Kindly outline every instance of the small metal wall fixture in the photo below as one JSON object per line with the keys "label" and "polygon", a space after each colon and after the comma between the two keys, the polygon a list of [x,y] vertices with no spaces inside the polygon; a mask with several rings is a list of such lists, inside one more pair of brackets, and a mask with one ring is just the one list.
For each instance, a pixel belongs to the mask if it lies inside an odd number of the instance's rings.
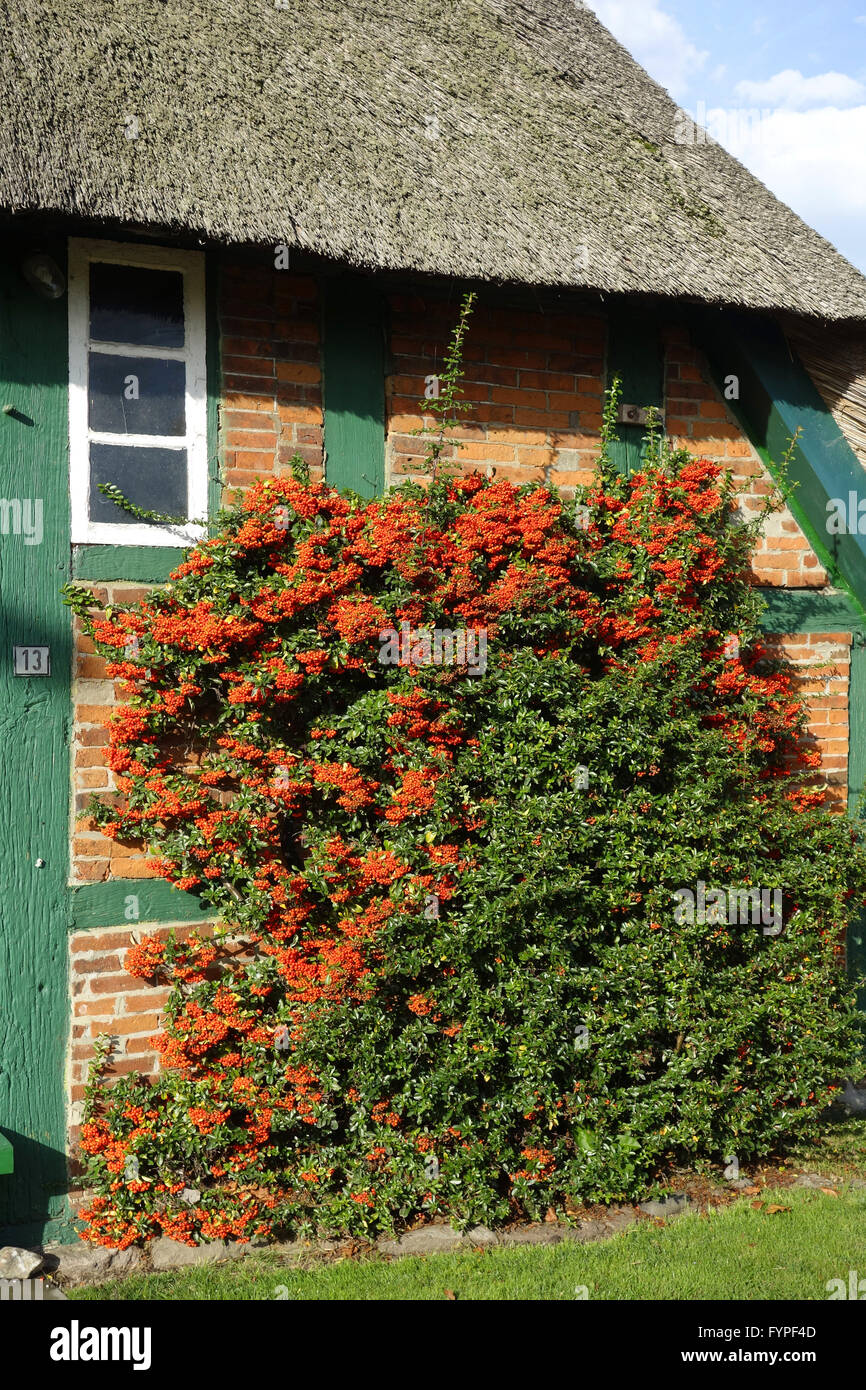
{"label": "small metal wall fixture", "polygon": [[[633,404],[619,403],[616,422],[624,424],[644,426],[648,425],[648,409],[639,407]],[[657,419],[661,420],[661,412],[656,410]]]}

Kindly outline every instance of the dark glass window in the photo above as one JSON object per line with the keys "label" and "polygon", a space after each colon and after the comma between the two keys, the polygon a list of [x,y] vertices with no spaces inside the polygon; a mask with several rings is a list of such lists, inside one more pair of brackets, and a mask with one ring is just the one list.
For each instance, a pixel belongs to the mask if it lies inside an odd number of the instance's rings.
{"label": "dark glass window", "polygon": [[99,483],[114,483],[129,501],[144,509],[181,517],[187,517],[187,449],[176,449],[92,443],[90,447],[90,517],[92,521],[132,525],[148,524],[108,500],[99,490]]}
{"label": "dark glass window", "polygon": [[185,400],[186,368],[183,362],[171,359],[109,355],[92,351],[89,356],[89,426],[94,431],[119,434],[150,434],[168,436],[185,434]]}
{"label": "dark glass window", "polygon": [[151,269],[94,261],[90,268],[90,335],[93,340],[168,348],[184,348],[183,276],[180,272]]}

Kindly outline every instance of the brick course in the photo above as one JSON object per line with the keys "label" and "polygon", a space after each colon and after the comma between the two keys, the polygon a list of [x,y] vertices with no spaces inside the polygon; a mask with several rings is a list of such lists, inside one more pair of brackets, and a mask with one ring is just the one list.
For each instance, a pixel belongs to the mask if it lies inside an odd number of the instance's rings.
{"label": "brick course", "polygon": [[[517,483],[548,481],[566,493],[590,481],[599,439],[606,361],[606,324],[602,315],[479,306],[473,315],[465,349],[465,398],[471,406],[456,434],[465,447],[451,451],[461,470],[488,469]],[[319,323],[319,288],[314,278],[228,259],[222,268],[220,306],[223,396],[219,410],[220,467],[229,494],[259,479],[284,474],[294,452],[305,458],[315,479],[322,476],[324,450]],[[456,314],[455,301],[394,291],[388,298],[390,372],[385,382],[387,483],[422,477],[423,441],[411,433],[425,422],[421,408],[426,378],[438,373]],[[666,427],[676,441],[694,453],[723,460],[743,490],[741,511],[752,516],[772,486],[763,464],[715,388],[706,365],[683,326],[673,323],[664,329]],[[118,698],[117,686],[105,678],[104,665],[76,624],[74,787],[76,811],[85,807],[90,793],[112,790],[114,780],[104,765],[104,718]],[[793,588],[822,588],[828,577],[787,508],[770,516],[755,555],[754,574],[760,584]],[[76,883],[154,875],[141,853],[105,839],[86,820],[73,828],[73,877]],[[97,602],[121,604],[143,596],[144,588],[129,584],[93,585]]]}
{"label": "brick course", "polygon": [[[183,941],[193,928],[188,924],[135,926],[125,929],[114,927],[76,932],[70,937],[71,1041],[69,1058],[70,1146],[78,1140],[81,1105],[95,1038],[105,1033],[114,1040],[111,1061],[104,1074],[108,1083],[134,1070],[151,1079],[159,1072],[159,1056],[148,1041],[161,1027],[161,1013],[170,992],[165,986],[149,986],[147,982],[124,972],[124,959],[129,948],[146,935],[155,935],[164,941],[171,931]],[[212,923],[204,922],[194,928],[201,936],[212,932]]]}
{"label": "brick course", "polygon": [[[474,310],[465,347],[464,400],[471,406],[451,435],[465,444],[461,450],[447,449],[445,457],[456,458],[462,471],[495,467],[496,476],[519,484],[543,480],[565,489],[590,481],[601,422],[606,324],[601,316],[575,316],[571,313],[548,313],[481,307]],[[389,300],[393,370],[386,380],[386,483],[398,483],[407,477],[423,480],[424,441],[411,433],[426,420],[419,403],[424,397],[426,379],[441,370],[443,355],[457,314],[454,303],[395,293]]]}
{"label": "brick course", "polygon": [[[97,882],[111,878],[154,877],[154,870],[140,850],[123,845],[102,835],[89,815],[79,818],[87,808],[91,795],[111,792],[115,787],[114,774],[104,765],[109,736],[106,723],[116,705],[123,702],[121,682],[108,679],[105,672],[106,660],[95,654],[92,642],[82,631],[80,619],[74,618],[74,630],[72,775],[73,781],[71,840],[72,883]],[[149,591],[146,586],[119,582],[88,585],[98,606],[123,605],[139,601]]]}
{"label": "brick course", "polygon": [[257,479],[288,473],[291,457],[297,453],[309,464],[314,480],[322,476],[323,436],[318,286],[313,278],[228,260],[221,270],[219,312],[223,395],[219,410],[220,454],[223,481],[228,490],[247,487]]}
{"label": "brick course", "polygon": [[[666,429],[674,443],[699,456],[722,460],[743,492],[740,509],[746,519],[756,515],[773,485],[762,461],[714,385],[706,361],[692,343],[686,330],[674,324],[665,330],[665,397]],[[752,569],[757,581],[764,586],[795,588],[823,588],[829,579],[787,506],[767,517],[763,534],[754,551]]]}
{"label": "brick course", "polygon": [[[606,363],[606,327],[603,315],[479,306],[473,316],[466,346],[465,398],[471,406],[456,434],[466,446],[456,454],[460,470],[489,469],[517,483],[547,481],[566,492],[590,482],[598,446]],[[222,268],[219,312],[223,393],[218,415],[221,474],[229,494],[259,479],[286,474],[293,453],[303,456],[315,480],[324,474],[319,287],[312,278],[227,258]],[[80,1103],[94,1036],[107,1031],[119,1040],[109,1077],[136,1070],[152,1076],[158,1060],[147,1040],[157,1028],[167,992],[124,974],[125,950],[143,934],[170,930],[137,925],[76,933],[71,939],[72,1021],[70,1100]],[[383,385],[386,407],[386,483],[422,477],[423,442],[411,432],[421,427],[425,379],[438,372],[456,315],[456,304],[433,296],[395,292],[388,297],[390,371]],[[722,460],[743,489],[742,513],[752,516],[772,486],[763,464],[714,386],[705,362],[680,324],[665,329],[665,411],[667,432],[693,453]],[[850,633],[768,636],[766,645],[785,654],[798,668],[798,688],[808,702],[811,733],[825,757],[822,773],[838,806],[844,806],[847,776]],[[122,696],[76,622],[73,770],[75,808],[83,809],[91,791],[109,791],[115,783],[105,766],[104,720]],[[809,589],[824,587],[828,578],[788,509],[772,515],[755,557],[754,574],[762,585]],[[71,826],[74,883],[153,876],[153,869],[138,851],[105,839],[87,819]],[[121,605],[144,595],[142,586],[117,583],[91,585],[97,603]]]}
{"label": "brick course", "polygon": [[847,776],[849,743],[848,700],[850,665],[851,634],[843,631],[805,634],[768,634],[765,641],[767,648],[793,664],[797,672],[793,688],[807,701],[810,737],[822,753],[822,767],[809,781],[819,785],[826,782],[834,806],[841,810],[847,804]]}

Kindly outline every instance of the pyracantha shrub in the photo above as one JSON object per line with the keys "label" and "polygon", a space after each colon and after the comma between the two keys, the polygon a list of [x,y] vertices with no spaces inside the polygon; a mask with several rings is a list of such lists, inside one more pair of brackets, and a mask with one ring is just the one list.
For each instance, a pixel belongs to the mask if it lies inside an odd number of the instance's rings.
{"label": "pyracantha shrub", "polygon": [[[866,860],[854,825],[825,807],[792,678],[763,648],[748,564],[757,529],[738,520],[732,483],[718,465],[661,447],[627,480],[603,458],[578,507],[546,489],[471,476],[402,487],[368,503],[298,476],[255,485],[161,589],[134,607],[87,621],[130,697],[112,723],[110,759],[120,794],[97,801],[93,812],[106,835],[149,847],[169,881],[202,897],[221,927],[180,940],[145,937],[126,960],[131,974],[170,987],[157,1081],[124,1076],[109,1090],[92,1084],[81,1138],[93,1191],[84,1236],[118,1246],[163,1232],[179,1240],[311,1230],[368,1233],[440,1214],[462,1225],[637,1194],[670,1162],[745,1160],[810,1127],[858,1053],[857,1016],[842,957],[845,928],[866,892]],[[469,630],[488,644],[473,676],[443,633]],[[757,891],[744,913],[718,907],[728,889]]]}

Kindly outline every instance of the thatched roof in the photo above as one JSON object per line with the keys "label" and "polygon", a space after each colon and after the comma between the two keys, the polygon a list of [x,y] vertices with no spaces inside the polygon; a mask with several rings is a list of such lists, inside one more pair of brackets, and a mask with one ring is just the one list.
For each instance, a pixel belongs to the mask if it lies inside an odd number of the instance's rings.
{"label": "thatched roof", "polygon": [[220,241],[291,245],[359,266],[400,268],[459,277],[659,294],[834,318],[866,318],[866,280],[718,145],[677,143],[678,107],[577,0],[157,0],[8,0],[0,9],[0,207],[17,211],[39,209],[181,231]]}
{"label": "thatched roof", "polygon": [[825,326],[799,320],[784,324],[789,343],[797,353],[845,438],[862,465],[866,468],[866,339],[861,331],[835,327],[829,330]]}

